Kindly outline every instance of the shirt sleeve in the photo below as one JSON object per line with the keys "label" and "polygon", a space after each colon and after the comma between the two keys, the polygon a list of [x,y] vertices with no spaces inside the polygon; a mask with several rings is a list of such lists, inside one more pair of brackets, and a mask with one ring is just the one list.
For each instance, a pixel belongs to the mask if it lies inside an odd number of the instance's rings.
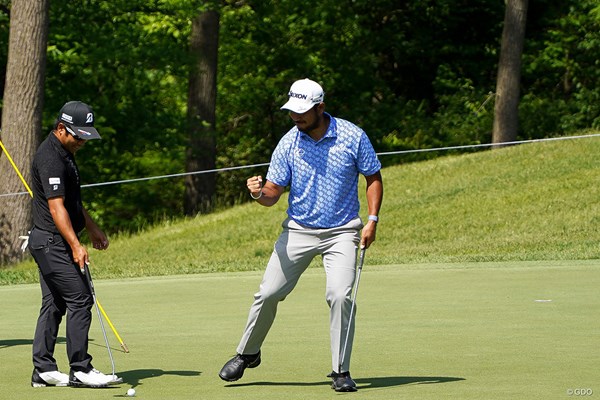
{"label": "shirt sleeve", "polygon": [[267,175],[267,179],[277,185],[285,187],[291,184],[291,168],[289,163],[292,158],[289,152],[293,151],[292,146],[293,140],[290,140],[290,136],[294,136],[288,134],[278,143],[272,155],[270,164]]}
{"label": "shirt sleeve", "polygon": [[358,160],[357,158],[359,172],[365,176],[369,176],[374,174],[378,172],[381,168],[381,162],[379,161],[375,151],[368,137],[365,132],[362,132],[358,152]]}

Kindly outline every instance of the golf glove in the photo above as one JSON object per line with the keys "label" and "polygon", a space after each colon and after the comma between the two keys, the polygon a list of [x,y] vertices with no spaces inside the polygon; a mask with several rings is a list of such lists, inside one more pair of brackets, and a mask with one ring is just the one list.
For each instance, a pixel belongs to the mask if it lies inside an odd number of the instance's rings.
{"label": "golf glove", "polygon": [[[27,250],[29,239],[29,235],[25,236],[19,236],[19,239],[24,241],[23,242],[21,245],[21,248],[22,252],[25,252],[26,248]],[[30,231],[28,231],[28,234],[30,234]]]}

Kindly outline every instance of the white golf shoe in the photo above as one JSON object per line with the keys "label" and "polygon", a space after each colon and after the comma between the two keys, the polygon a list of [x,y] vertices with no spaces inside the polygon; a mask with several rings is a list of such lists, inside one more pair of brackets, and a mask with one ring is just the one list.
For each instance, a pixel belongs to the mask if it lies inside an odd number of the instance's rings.
{"label": "white golf shoe", "polygon": [[69,375],[65,374],[58,371],[40,372],[36,369],[34,369],[32,375],[31,383],[32,387],[62,386],[68,386],[69,382]]}
{"label": "white golf shoe", "polygon": [[120,378],[115,375],[106,375],[95,369],[93,369],[87,372],[77,371],[71,371],[69,382],[69,386],[80,387],[86,387],[99,388],[106,387],[110,385],[118,384],[122,383],[122,378]]}
{"label": "white golf shoe", "polygon": [[110,385],[114,385],[123,383],[123,379],[119,377],[115,374],[113,375],[107,375],[108,378],[110,378],[110,382],[109,383]]}

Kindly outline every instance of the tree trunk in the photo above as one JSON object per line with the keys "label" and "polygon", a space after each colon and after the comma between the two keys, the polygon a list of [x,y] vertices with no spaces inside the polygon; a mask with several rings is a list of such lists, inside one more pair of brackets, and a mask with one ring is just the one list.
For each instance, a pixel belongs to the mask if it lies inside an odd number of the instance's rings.
{"label": "tree trunk", "polygon": [[520,91],[521,59],[524,41],[528,0],[506,0],[506,7],[497,80],[495,107],[492,138],[493,143],[511,142],[516,140],[519,127],[518,116],[518,110]]}
{"label": "tree trunk", "polygon": [[[1,140],[27,182],[30,182],[32,160],[38,145],[38,136],[41,129],[49,13],[49,0],[13,0],[11,8],[9,38],[9,45],[2,117],[2,127]],[[31,226],[31,200],[29,195],[0,197],[0,265],[4,265],[22,259],[19,236],[25,234]],[[1,178],[0,183],[0,193],[12,193],[25,191],[25,187],[5,155],[0,157]]]}
{"label": "tree trunk", "polygon": [[[190,74],[188,102],[188,118],[189,142],[186,157],[186,171],[189,172],[214,169],[216,164],[216,127],[215,123],[217,62],[219,27],[219,14],[215,11],[206,11],[193,20],[190,44],[194,63]],[[185,184],[186,191],[184,204],[186,216],[210,211],[213,207],[216,184],[216,173],[206,173],[186,176]]]}

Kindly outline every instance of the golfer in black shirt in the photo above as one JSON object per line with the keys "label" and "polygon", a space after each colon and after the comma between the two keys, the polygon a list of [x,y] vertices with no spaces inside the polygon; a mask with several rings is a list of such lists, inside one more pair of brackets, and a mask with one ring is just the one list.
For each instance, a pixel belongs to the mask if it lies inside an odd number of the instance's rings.
{"label": "golfer in black shirt", "polygon": [[[78,235],[85,228],[95,249],[105,250],[109,244],[107,237],[91,218],[82,205],[79,172],[74,155],[89,139],[101,139],[94,125],[94,113],[87,104],[77,101],[72,101],[65,104],[60,111],[53,130],[39,147],[33,161],[32,175],[33,179],[33,215],[34,225],[29,238],[29,249],[39,268],[42,302],[33,343],[33,365],[32,386],[76,386],[101,387],[120,382],[120,378],[97,371],[91,364],[92,356],[88,354],[88,336],[92,315],[93,298],[84,274],[84,267],[89,261],[88,251],[80,242]],[[53,356],[60,322],[65,313],[67,322],[66,333],[68,358],[70,365],[70,375],[60,372]]]}

